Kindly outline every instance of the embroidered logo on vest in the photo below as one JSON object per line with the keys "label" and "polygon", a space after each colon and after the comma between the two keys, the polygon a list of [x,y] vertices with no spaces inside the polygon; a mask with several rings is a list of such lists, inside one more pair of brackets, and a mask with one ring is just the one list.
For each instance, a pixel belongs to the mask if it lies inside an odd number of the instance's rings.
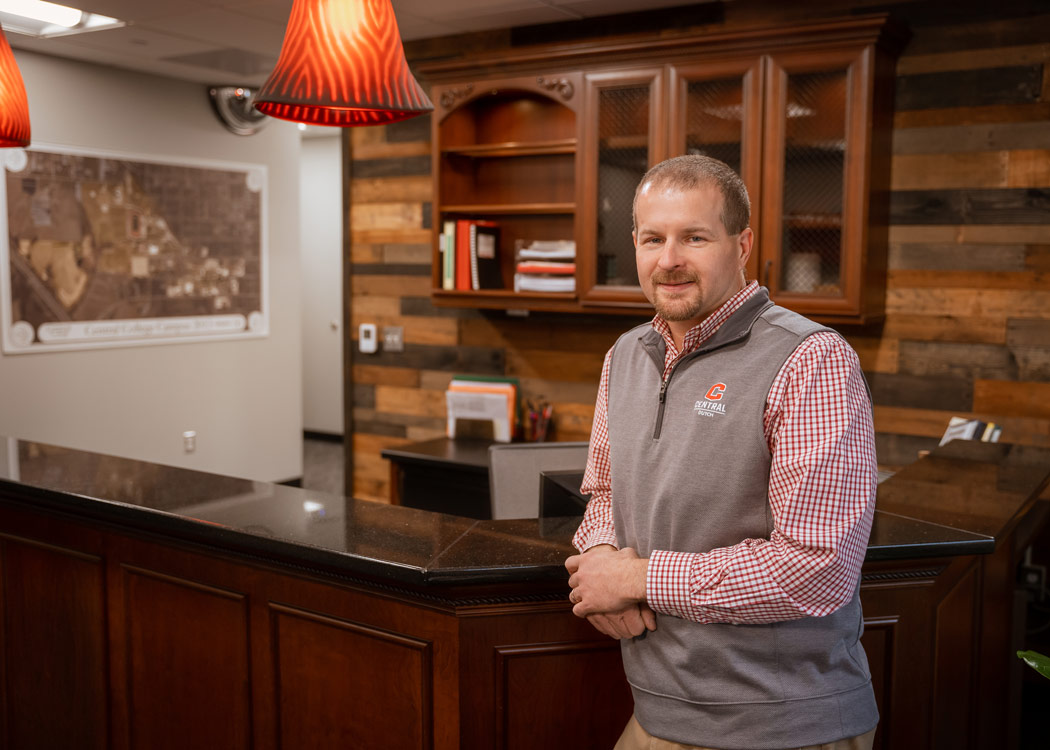
{"label": "embroidered logo on vest", "polygon": [[725,415],[726,411],[725,404],[722,400],[727,387],[725,383],[717,383],[709,388],[703,400],[696,401],[694,405],[694,412],[698,415],[708,417],[712,417],[716,415]]}

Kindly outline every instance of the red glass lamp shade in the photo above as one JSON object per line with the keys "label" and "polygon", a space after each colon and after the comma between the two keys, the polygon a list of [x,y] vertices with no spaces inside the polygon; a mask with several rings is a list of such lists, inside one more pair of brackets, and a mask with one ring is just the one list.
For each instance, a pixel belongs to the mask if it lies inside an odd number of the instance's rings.
{"label": "red glass lamp shade", "polygon": [[295,0],[277,65],[256,97],[254,107],[267,115],[303,123],[331,126],[377,125],[395,122],[431,111],[434,107],[409,70],[390,0]]}
{"label": "red glass lamp shade", "polygon": [[30,124],[27,97],[23,80],[12,51],[0,28],[0,147],[24,147],[30,144]]}

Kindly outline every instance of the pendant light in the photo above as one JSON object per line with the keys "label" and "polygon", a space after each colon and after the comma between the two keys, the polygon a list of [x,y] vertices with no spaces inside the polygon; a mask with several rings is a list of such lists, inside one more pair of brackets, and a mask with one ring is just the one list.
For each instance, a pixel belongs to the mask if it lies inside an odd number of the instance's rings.
{"label": "pendant light", "polygon": [[309,124],[343,127],[392,123],[431,111],[434,107],[409,70],[390,0],[294,0],[278,63],[256,97],[254,106],[266,115]]}
{"label": "pendant light", "polygon": [[0,27],[0,147],[24,147],[30,144],[30,127],[28,103],[23,80],[12,51]]}

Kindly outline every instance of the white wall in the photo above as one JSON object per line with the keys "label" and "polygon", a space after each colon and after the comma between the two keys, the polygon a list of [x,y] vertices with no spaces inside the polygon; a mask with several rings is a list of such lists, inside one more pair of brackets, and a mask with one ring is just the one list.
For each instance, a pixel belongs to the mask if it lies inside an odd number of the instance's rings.
{"label": "white wall", "polygon": [[[198,84],[15,51],[28,93],[33,142],[118,151],[135,154],[260,164],[268,168],[270,336],[256,339],[0,356],[0,434],[224,474],[276,482],[302,475],[301,434],[302,429],[299,237],[299,136],[294,124],[274,121],[253,137],[236,136],[225,130],[212,112],[205,88]],[[182,431],[197,430],[197,452],[183,453]]]}
{"label": "white wall", "polygon": [[306,430],[343,435],[342,288],[342,185],[341,140],[337,131],[320,137],[303,137],[300,162],[302,186],[300,216],[302,280],[303,404],[303,425]]}

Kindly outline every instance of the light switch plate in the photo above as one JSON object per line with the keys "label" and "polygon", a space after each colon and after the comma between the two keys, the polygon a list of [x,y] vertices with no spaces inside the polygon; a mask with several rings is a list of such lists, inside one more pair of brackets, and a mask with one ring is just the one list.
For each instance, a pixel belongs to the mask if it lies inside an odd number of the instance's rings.
{"label": "light switch plate", "polygon": [[404,330],[403,326],[385,326],[383,329],[383,350],[389,352],[404,352]]}

